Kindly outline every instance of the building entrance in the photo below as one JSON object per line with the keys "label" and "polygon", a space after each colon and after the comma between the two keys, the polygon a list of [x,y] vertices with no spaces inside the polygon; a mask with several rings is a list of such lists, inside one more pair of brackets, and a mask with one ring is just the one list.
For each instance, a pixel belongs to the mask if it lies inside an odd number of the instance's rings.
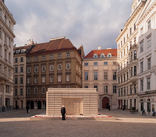
{"label": "building entrance", "polygon": [[109,98],[108,97],[104,97],[102,100],[102,108],[104,109],[108,108],[108,105],[110,105],[109,102]]}

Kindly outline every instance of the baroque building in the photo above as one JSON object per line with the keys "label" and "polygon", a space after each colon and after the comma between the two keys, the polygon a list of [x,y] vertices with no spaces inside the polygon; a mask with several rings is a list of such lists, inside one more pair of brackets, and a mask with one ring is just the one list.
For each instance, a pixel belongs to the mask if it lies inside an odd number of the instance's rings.
{"label": "baroque building", "polygon": [[0,112],[1,110],[4,111],[6,107],[6,109],[10,109],[13,105],[13,44],[15,35],[14,34],[13,29],[16,22],[12,15],[9,11],[4,2],[4,0],[1,0],[0,3]]}
{"label": "baroque building", "polygon": [[117,70],[118,66],[117,61],[117,49],[100,49],[96,50],[93,50],[86,55],[83,60],[83,83],[83,88],[95,88],[97,89],[98,97],[98,102],[99,106],[98,107],[99,109],[103,109],[108,108],[108,106],[109,104],[112,109],[116,109],[117,107]]}
{"label": "baroque building", "polygon": [[82,86],[82,66],[83,46],[79,49],[73,46],[69,39],[63,38],[55,38],[57,39],[52,39],[48,42],[46,43],[34,44],[34,46],[31,50],[27,55],[26,66],[26,84],[27,88],[26,91],[26,100],[28,106],[29,104],[31,109],[36,108],[40,109],[46,107],[46,94],[47,88],[81,88]]}

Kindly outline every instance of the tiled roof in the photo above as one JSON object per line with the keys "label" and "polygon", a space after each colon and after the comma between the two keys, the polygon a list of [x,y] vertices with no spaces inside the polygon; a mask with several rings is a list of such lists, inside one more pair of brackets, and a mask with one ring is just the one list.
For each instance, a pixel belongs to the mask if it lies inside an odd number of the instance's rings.
{"label": "tiled roof", "polygon": [[112,54],[110,55],[117,57],[117,49],[102,49],[100,50],[92,50],[92,51],[88,53],[89,54],[84,57],[85,58],[93,58],[93,55],[96,54],[97,54],[99,58],[102,53],[106,56],[110,53]]}
{"label": "tiled roof", "polygon": [[69,39],[64,38],[60,38],[58,39],[54,39],[46,43],[35,44],[35,45],[30,52],[30,54],[35,54],[44,53],[51,52],[59,50],[70,49],[76,49],[73,45]]}

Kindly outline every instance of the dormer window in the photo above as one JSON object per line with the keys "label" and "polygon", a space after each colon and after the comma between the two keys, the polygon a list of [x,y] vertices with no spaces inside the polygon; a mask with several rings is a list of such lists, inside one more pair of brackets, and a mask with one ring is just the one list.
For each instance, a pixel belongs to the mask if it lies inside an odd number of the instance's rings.
{"label": "dormer window", "polygon": [[99,55],[95,54],[94,53],[93,58],[98,58],[98,56]]}
{"label": "dormer window", "polygon": [[103,52],[100,56],[100,58],[105,58],[105,56]]}
{"label": "dormer window", "polygon": [[110,53],[106,56],[110,58],[111,56],[112,58],[112,54]]}

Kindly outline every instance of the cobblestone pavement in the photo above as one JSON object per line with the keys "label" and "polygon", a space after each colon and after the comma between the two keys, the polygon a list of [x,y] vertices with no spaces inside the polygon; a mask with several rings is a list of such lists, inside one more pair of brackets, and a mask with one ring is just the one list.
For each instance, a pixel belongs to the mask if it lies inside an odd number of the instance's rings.
{"label": "cobblestone pavement", "polygon": [[133,112],[133,113],[128,110],[122,111],[124,110],[110,110],[112,111],[106,110],[102,110],[98,113],[108,115],[115,117],[128,118],[156,118],[156,117],[151,116],[149,115],[143,116],[138,112]]}
{"label": "cobblestone pavement", "polygon": [[15,122],[6,122],[0,123],[0,137],[155,137],[156,133],[155,126],[156,128],[156,124],[149,124],[129,123],[118,123],[102,121],[82,120],[69,120],[65,121],[57,120],[46,120],[44,121],[35,121]]}
{"label": "cobblestone pavement", "polygon": [[113,111],[109,112],[105,111],[99,113],[109,114],[113,115],[116,119],[108,120],[97,120],[99,121],[91,120],[68,120],[64,121],[60,120],[49,120],[33,121],[29,119],[29,117],[35,114],[43,114],[46,112],[42,110],[36,110],[30,111],[30,115],[29,113],[28,116],[24,110],[19,110],[21,111],[16,111],[10,112],[0,113],[0,137],[156,137],[156,118],[153,118],[143,117],[137,114],[132,115],[127,112]]}

